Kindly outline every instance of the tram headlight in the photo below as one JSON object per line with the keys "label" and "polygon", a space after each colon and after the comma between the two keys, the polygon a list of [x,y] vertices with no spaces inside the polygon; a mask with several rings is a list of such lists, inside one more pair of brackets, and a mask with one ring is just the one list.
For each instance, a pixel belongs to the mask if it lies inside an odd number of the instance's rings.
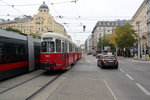
{"label": "tram headlight", "polygon": [[44,63],[49,64],[49,60],[45,60],[47,61]]}

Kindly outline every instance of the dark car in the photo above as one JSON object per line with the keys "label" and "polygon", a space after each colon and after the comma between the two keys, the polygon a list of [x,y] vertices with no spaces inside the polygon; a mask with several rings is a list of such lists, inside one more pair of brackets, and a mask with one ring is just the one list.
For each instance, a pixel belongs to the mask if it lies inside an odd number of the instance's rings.
{"label": "dark car", "polygon": [[102,68],[108,68],[112,67],[116,69],[118,69],[118,62],[117,58],[113,55],[104,55],[100,57],[97,61],[97,66],[101,67]]}

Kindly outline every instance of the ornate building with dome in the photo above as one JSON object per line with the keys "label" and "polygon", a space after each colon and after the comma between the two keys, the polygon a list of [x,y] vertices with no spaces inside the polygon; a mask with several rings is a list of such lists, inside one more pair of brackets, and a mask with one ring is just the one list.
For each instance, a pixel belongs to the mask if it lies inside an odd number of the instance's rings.
{"label": "ornate building with dome", "polygon": [[0,29],[4,29],[8,27],[9,27],[20,30],[23,33],[27,34],[34,33],[38,36],[42,35],[44,33],[51,31],[57,33],[63,34],[63,35],[67,36],[67,33],[63,25],[60,24],[56,22],[49,12],[49,8],[45,3],[44,1],[43,4],[39,7],[38,11],[39,12],[32,17],[30,16],[25,16],[22,18],[15,18],[14,20],[10,20],[4,21],[0,23]]}

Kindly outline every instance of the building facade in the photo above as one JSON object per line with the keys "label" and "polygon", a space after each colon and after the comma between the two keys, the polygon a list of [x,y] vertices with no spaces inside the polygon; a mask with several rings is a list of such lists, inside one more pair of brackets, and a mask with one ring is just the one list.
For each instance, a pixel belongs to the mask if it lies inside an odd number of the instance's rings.
{"label": "building facade", "polygon": [[87,53],[93,53],[92,44],[92,35],[90,35],[87,39],[85,43],[85,48]]}
{"label": "building facade", "polygon": [[144,55],[148,53],[150,54],[150,19],[149,21],[150,17],[150,0],[144,0],[143,2],[137,11],[132,18],[131,23],[134,27],[134,28],[137,32],[137,34],[139,38],[140,51],[142,55]]}
{"label": "building facade", "polygon": [[148,8],[147,13],[147,33],[148,37],[147,35],[148,39],[148,44],[147,42],[148,45],[146,49],[147,49],[149,56],[150,54],[150,0],[147,0],[147,10]]}
{"label": "building facade", "polygon": [[39,7],[38,11],[39,12],[32,17],[30,16],[25,16],[22,18],[16,18],[13,20],[1,21],[0,25],[0,29],[4,29],[8,27],[14,28],[19,30],[23,33],[27,34],[34,33],[39,36],[46,32],[51,31],[57,33],[63,34],[63,35],[67,36],[67,33],[63,25],[60,24],[56,22],[49,12],[49,8],[48,7],[45,3],[44,1],[43,4]]}
{"label": "building facade", "polygon": [[98,21],[95,26],[92,32],[92,39],[93,43],[92,41],[92,47],[95,51],[99,49],[97,45],[98,41],[99,43],[99,38],[103,37],[105,33],[106,34],[112,34],[116,26],[120,26],[126,24],[130,22],[130,20],[118,20],[116,21]]}

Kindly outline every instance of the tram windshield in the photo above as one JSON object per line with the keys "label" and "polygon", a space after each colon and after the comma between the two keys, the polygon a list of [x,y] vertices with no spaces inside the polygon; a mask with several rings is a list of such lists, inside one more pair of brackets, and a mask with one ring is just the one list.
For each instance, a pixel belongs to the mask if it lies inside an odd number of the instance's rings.
{"label": "tram windshield", "polygon": [[42,44],[42,52],[55,52],[54,41],[43,41]]}

